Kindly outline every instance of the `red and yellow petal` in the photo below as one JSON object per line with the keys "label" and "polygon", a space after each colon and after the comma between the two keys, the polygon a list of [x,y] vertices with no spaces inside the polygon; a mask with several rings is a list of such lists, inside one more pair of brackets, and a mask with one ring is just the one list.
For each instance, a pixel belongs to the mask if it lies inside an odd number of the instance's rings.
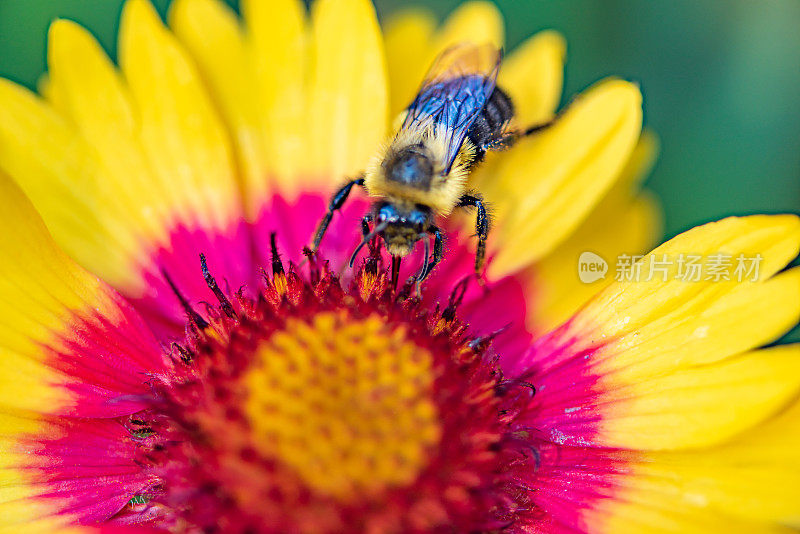
{"label": "red and yellow petal", "polygon": [[[182,289],[199,275],[198,253],[205,252],[216,275],[238,286],[253,278],[250,237],[246,232],[239,182],[229,135],[189,55],[165,28],[147,0],[129,0],[123,12],[120,39],[121,73],[117,71],[93,38],[83,28],[66,21],[57,21],[51,29],[48,58],[51,72],[46,85],[48,96],[57,102],[56,109],[11,82],[0,81],[0,140],[0,166],[23,187],[43,216],[58,243],[84,266],[132,299],[145,301],[141,307],[159,321],[175,325],[183,322],[184,312],[163,278],[165,271],[177,280],[185,273],[190,282],[177,284]],[[211,297],[201,282],[199,292],[187,296],[192,302]]]}
{"label": "red and yellow petal", "polygon": [[23,424],[26,418],[0,414],[0,515],[0,532],[62,532],[62,528],[77,525],[98,525],[107,521],[126,507],[133,496],[140,495],[151,488],[154,483],[135,460],[137,446],[124,426],[114,419],[58,419],[44,418]]}
{"label": "red and yellow petal", "polygon": [[[55,244],[35,210],[16,185],[0,175],[0,270],[0,309],[2,328],[0,376],[0,532],[20,532],[23,524],[30,533],[58,526],[74,514],[107,518],[121,508],[129,498],[124,491],[111,500],[105,497],[127,487],[127,479],[114,482],[103,474],[126,472],[137,485],[144,483],[130,455],[116,454],[109,440],[102,447],[84,448],[98,433],[103,423],[89,424],[87,418],[105,418],[110,433],[124,431],[112,418],[140,411],[149,392],[147,379],[163,367],[160,348],[141,319],[107,286],[76,265]],[[71,454],[54,453],[47,443],[68,448]],[[74,485],[74,480],[82,477],[82,484]]]}
{"label": "red and yellow petal", "polygon": [[[770,417],[800,391],[797,351],[755,351],[751,350],[775,339],[795,325],[800,317],[800,271],[792,270],[772,276],[797,254],[800,237],[800,221],[794,216],[752,216],[725,220],[693,229],[659,247],[641,261],[644,274],[656,259],[674,258],[665,282],[660,274],[647,281],[615,282],[598,294],[569,321],[538,341],[522,361],[515,363],[518,369],[529,368],[547,394],[541,396],[542,407],[537,425],[550,431],[551,439],[569,444],[651,450],[703,447],[718,444]],[[676,280],[675,276],[679,254],[696,254],[705,257],[718,253],[762,257],[758,281]]]}
{"label": "red and yellow petal", "polygon": [[49,94],[57,95],[65,117],[19,87],[3,81],[0,90],[4,113],[0,136],[9,141],[0,155],[0,164],[23,188],[43,215],[58,242],[82,264],[131,295],[145,291],[139,270],[148,268],[149,249],[165,242],[172,227],[179,223],[198,227],[223,228],[242,213],[227,135],[204,91],[192,64],[160,22],[153,8],[143,0],[132,0],[126,6],[122,22],[120,53],[126,80],[117,73],[96,42],[80,26],[64,21],[57,22],[51,31],[49,53],[50,68]]}
{"label": "red and yellow petal", "polygon": [[[800,498],[800,472],[797,468],[800,438],[800,404],[795,402],[775,418],[734,438],[728,442],[708,449],[679,452],[649,452],[630,455],[625,472],[614,478],[608,498],[583,514],[587,523],[596,525],[599,532],[795,532],[800,524],[800,514],[797,504]],[[781,353],[788,358],[800,359],[800,347],[795,345],[769,349],[761,352]]]}
{"label": "red and yellow petal", "polygon": [[148,373],[161,367],[159,347],[141,320],[124,301],[103,283],[84,271],[58,249],[38,216],[20,190],[7,178],[0,176],[0,222],[5,228],[0,234],[0,298],[2,302],[2,357],[0,361],[0,406],[6,410],[82,416],[130,414],[140,403],[132,397],[147,391],[143,382]]}

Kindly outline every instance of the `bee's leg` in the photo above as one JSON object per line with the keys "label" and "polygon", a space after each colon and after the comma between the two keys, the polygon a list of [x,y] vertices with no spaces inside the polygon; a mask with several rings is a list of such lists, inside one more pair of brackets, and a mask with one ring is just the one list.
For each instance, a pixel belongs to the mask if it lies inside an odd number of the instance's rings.
{"label": "bee's leg", "polygon": [[444,239],[441,229],[434,225],[431,225],[426,232],[433,235],[434,237],[433,253],[432,258],[425,271],[420,278],[420,282],[427,278],[442,259],[443,255]]}
{"label": "bee's leg", "polygon": [[423,238],[424,257],[422,266],[414,278],[416,279],[418,283],[422,281],[427,274],[430,263],[430,242],[429,237],[426,233]]}
{"label": "bee's leg", "polygon": [[353,185],[363,186],[365,182],[364,176],[362,176],[347,183],[338,190],[331,199],[327,212],[320,223],[315,234],[312,251],[316,252],[327,229],[332,219],[334,212],[342,208],[350,193]]}
{"label": "bee's leg", "polygon": [[428,271],[430,263],[430,242],[429,235],[426,233],[423,238],[424,252],[424,258],[423,263],[419,271],[409,279],[415,281],[416,294],[417,298],[421,298],[421,285]]}
{"label": "bee's leg", "polygon": [[481,280],[480,276],[485,259],[486,249],[486,243],[490,225],[484,201],[480,195],[474,194],[466,194],[461,197],[457,206],[462,207],[474,207],[477,209],[476,224],[476,235],[478,238],[475,261],[475,272],[479,280]]}

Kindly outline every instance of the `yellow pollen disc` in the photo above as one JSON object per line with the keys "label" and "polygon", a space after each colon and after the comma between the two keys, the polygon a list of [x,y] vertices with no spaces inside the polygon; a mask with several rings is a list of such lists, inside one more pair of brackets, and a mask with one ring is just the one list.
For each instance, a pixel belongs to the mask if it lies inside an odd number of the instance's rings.
{"label": "yellow pollen disc", "polygon": [[275,333],[258,348],[253,368],[244,376],[247,389],[246,412],[261,450],[291,468],[313,490],[343,500],[349,500],[387,488],[411,483],[426,465],[430,449],[438,443],[441,434],[437,408],[432,398],[433,376],[431,353],[409,341],[403,328],[388,326],[378,315],[356,320],[345,311],[319,313],[308,320],[289,319],[284,330]]}

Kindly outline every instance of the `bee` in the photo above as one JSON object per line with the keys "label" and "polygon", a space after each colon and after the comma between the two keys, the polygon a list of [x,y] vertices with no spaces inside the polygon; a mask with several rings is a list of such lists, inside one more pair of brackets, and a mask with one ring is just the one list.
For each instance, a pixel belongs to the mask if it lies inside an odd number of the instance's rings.
{"label": "bee", "polygon": [[[412,103],[408,107],[400,127],[373,159],[362,175],[344,184],[332,197],[327,212],[319,224],[311,248],[316,252],[335,211],[342,208],[354,186],[364,187],[369,195],[376,199],[362,221],[362,240],[351,257],[351,268],[360,249],[376,236],[381,236],[392,259],[392,282],[396,286],[401,259],[413,251],[418,241],[423,240],[425,253],[422,267],[415,277],[418,283],[425,279],[442,259],[444,246],[443,232],[435,223],[435,216],[446,217],[457,208],[475,208],[477,245],[474,268],[479,277],[484,263],[490,223],[485,202],[479,193],[467,191],[467,180],[470,173],[484,158],[487,151],[507,148],[520,137],[537,131],[547,125],[540,125],[521,131],[513,128],[514,106],[508,95],[496,85],[502,54],[495,46],[462,43],[446,50],[435,60]],[[430,236],[434,239],[432,258],[430,252]]]}

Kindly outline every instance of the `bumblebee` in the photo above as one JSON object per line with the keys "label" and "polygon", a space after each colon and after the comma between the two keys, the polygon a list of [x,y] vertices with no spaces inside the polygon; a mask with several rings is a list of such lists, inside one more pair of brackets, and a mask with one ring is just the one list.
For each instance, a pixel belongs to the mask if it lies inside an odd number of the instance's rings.
{"label": "bumblebee", "polygon": [[[354,186],[364,187],[369,195],[376,199],[370,212],[362,220],[362,241],[350,259],[351,268],[360,249],[376,236],[381,236],[392,259],[392,282],[396,285],[401,259],[412,252],[418,241],[423,240],[425,255],[423,264],[415,279],[419,282],[425,279],[442,259],[444,244],[443,231],[434,223],[435,216],[446,217],[456,208],[476,208],[476,235],[478,239],[474,271],[479,275],[483,266],[490,223],[482,195],[466,190],[468,175],[484,158],[487,151],[506,148],[520,137],[541,129],[544,125],[521,131],[513,129],[514,107],[508,95],[495,85],[503,53],[494,46],[463,43],[446,50],[437,58],[428,72],[416,97],[407,109],[398,130],[374,158],[361,176],[343,185],[334,195],[315,235],[312,249],[316,251],[335,212],[342,207]],[[430,252],[430,235],[434,240],[432,258]]]}

